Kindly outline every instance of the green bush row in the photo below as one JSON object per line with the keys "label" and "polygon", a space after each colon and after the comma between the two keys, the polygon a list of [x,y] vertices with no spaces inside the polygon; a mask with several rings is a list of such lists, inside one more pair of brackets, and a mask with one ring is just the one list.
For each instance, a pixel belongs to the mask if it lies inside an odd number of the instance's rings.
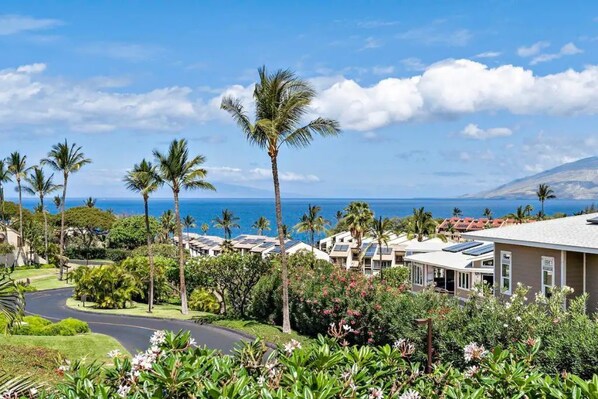
{"label": "green bush row", "polygon": [[48,336],[73,336],[79,334],[91,332],[87,323],[73,318],[67,318],[53,324],[51,321],[38,316],[27,316],[23,318],[22,322],[14,327],[11,332],[12,334],[17,335]]}

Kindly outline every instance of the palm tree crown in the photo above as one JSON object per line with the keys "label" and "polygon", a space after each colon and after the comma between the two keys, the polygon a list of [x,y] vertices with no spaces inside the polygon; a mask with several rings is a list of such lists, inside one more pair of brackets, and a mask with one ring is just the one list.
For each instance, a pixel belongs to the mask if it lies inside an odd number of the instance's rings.
{"label": "palm tree crown", "polygon": [[460,208],[456,207],[454,207],[453,212],[453,217],[460,217],[462,216],[462,212]]}
{"label": "palm tree crown", "polygon": [[356,201],[357,202],[352,202],[345,208],[345,215],[343,220],[347,226],[353,238],[355,237],[359,250],[361,247],[363,236],[370,227],[374,215],[368,204],[366,202]]}
{"label": "palm tree crown", "polygon": [[388,247],[388,241],[390,241],[390,236],[393,226],[391,219],[379,217],[378,219],[374,219],[370,225],[367,235],[377,242],[378,246],[379,256],[380,268],[382,268],[382,257],[383,253],[382,249],[383,245]]}
{"label": "palm tree crown", "polygon": [[4,160],[0,160],[0,222],[5,222],[4,199],[4,188],[3,183],[7,183],[12,181],[10,172]]}
{"label": "palm tree crown", "polygon": [[330,223],[320,214],[321,210],[320,206],[308,204],[308,209],[307,213],[303,214],[298,223],[294,227],[295,230],[300,233],[309,233],[310,239],[310,245],[313,247],[315,244],[315,234],[324,232],[326,228]]}
{"label": "palm tree crown", "polygon": [[516,209],[516,212],[514,213],[509,214],[508,217],[514,219],[517,224],[521,224],[527,221],[528,215],[526,211],[526,207],[520,206]]}
{"label": "palm tree crown", "polygon": [[552,188],[547,184],[541,183],[543,184],[539,184],[536,194],[541,204],[541,209],[540,216],[542,219],[545,215],[544,208],[544,202],[547,200],[556,198],[556,196]]}
{"label": "palm tree crown", "polygon": [[426,211],[424,207],[413,209],[413,215],[409,217],[406,227],[408,239],[416,238],[420,242],[424,240],[424,238],[438,238],[446,242],[446,236],[437,232],[437,223],[434,219],[431,212]]}
{"label": "palm tree crown", "polygon": [[266,217],[262,216],[260,216],[254,223],[251,227],[257,230],[258,235],[262,235],[265,230],[271,230],[270,226],[270,222]]}
{"label": "palm tree crown", "polygon": [[215,228],[220,228],[224,230],[224,236],[225,240],[230,240],[232,235],[232,228],[240,228],[240,226],[237,222],[239,221],[239,217],[236,217],[233,212],[228,209],[223,209],[220,217],[213,218],[213,223]]}

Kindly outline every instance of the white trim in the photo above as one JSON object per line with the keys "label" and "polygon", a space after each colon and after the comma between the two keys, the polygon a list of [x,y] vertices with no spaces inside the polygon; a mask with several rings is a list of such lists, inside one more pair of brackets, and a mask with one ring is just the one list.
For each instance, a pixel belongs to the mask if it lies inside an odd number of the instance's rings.
{"label": "white trim", "polygon": [[501,244],[508,244],[524,246],[536,248],[540,248],[560,250],[576,252],[584,252],[594,254],[598,254],[598,248],[593,248],[577,246],[553,244],[528,241],[512,239],[498,238],[483,236],[479,236],[474,233],[467,233],[462,236],[468,239],[488,241]]}
{"label": "white trim", "polygon": [[[468,272],[458,272],[457,286],[459,289],[468,291],[471,289],[472,281],[472,274]],[[467,277],[467,287],[463,287],[461,284],[461,277],[463,276]]]}
{"label": "white trim", "polygon": [[[412,281],[413,285],[419,286],[421,287],[425,286],[424,268],[423,264],[413,262],[412,265],[412,272],[413,276],[412,277]],[[417,283],[416,280],[416,276],[415,269],[421,269],[420,278],[421,276],[421,283]]]}
{"label": "white trim", "polygon": [[[499,276],[500,276],[499,284],[500,283],[499,287],[501,294],[511,295],[512,291],[512,252],[508,251],[500,251],[500,260],[499,264],[500,270]],[[504,280],[503,271],[503,259],[505,254],[508,254],[509,258],[509,277],[508,275],[509,286],[508,290],[503,291],[504,283],[503,285]]]}
{"label": "white trim", "polygon": [[561,279],[560,283],[561,287],[563,287],[567,285],[566,276],[567,269],[566,266],[566,251],[562,250],[561,253]]}
{"label": "white trim", "polygon": [[[541,278],[540,282],[541,290],[542,294],[546,295],[546,288],[548,287],[552,288],[555,284],[555,257],[543,256],[541,258],[541,269],[540,267],[541,274]],[[551,284],[547,285],[544,280],[544,262],[549,260],[551,261],[552,275],[552,279]]]}
{"label": "white trim", "polygon": [[587,275],[586,270],[587,263],[586,258],[586,253],[583,253],[583,292],[585,295],[587,289],[586,284],[587,279],[586,278]]}

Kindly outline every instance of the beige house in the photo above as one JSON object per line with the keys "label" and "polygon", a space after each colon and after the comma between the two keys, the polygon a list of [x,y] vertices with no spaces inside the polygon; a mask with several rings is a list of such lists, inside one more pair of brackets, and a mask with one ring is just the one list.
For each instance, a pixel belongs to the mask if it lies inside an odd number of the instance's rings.
{"label": "beige house", "polygon": [[26,260],[29,259],[29,263],[44,264],[48,262],[45,259],[32,252],[28,242],[23,242],[23,246],[19,251],[19,247],[21,244],[21,238],[17,231],[11,228],[0,225],[0,243],[7,243],[13,246],[14,248],[13,252],[7,255],[0,255],[0,265],[2,266],[6,265],[10,267],[13,266],[21,266],[26,264]]}
{"label": "beige house", "polygon": [[510,296],[519,282],[530,287],[532,292],[541,292],[547,294],[552,286],[568,286],[574,289],[574,295],[589,293],[588,309],[593,312],[598,309],[598,213],[587,215],[575,216],[473,232],[462,234],[467,238],[494,242],[495,246],[494,258],[495,292],[499,295]]}

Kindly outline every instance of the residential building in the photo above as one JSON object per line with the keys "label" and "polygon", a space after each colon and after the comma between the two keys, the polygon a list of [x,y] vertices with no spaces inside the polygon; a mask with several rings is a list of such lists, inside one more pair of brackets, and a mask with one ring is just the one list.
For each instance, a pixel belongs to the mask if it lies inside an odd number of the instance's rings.
{"label": "residential building", "polygon": [[494,219],[486,218],[477,218],[467,217],[463,218],[459,217],[451,217],[443,220],[437,227],[437,231],[444,234],[450,239],[458,241],[463,233],[493,228],[503,227],[515,224],[515,220],[508,218],[498,218]]}
{"label": "residential building", "polygon": [[44,258],[33,252],[27,241],[24,242],[22,247],[19,251],[19,247],[21,244],[21,239],[19,233],[15,230],[0,224],[0,244],[7,243],[12,245],[13,249],[12,253],[5,255],[0,255],[0,265],[6,265],[10,267],[15,266],[21,266],[26,264],[28,259],[30,263],[41,264],[45,264],[48,262]]}
{"label": "residential building", "polygon": [[496,277],[495,289],[496,295],[511,296],[519,282],[530,287],[532,292],[550,295],[550,288],[557,286],[568,286],[574,289],[573,297],[585,293],[589,294],[588,308],[593,312],[598,308],[598,213],[588,215],[574,216],[467,233],[463,234],[466,238],[493,242],[495,246],[494,259],[494,273]]}

